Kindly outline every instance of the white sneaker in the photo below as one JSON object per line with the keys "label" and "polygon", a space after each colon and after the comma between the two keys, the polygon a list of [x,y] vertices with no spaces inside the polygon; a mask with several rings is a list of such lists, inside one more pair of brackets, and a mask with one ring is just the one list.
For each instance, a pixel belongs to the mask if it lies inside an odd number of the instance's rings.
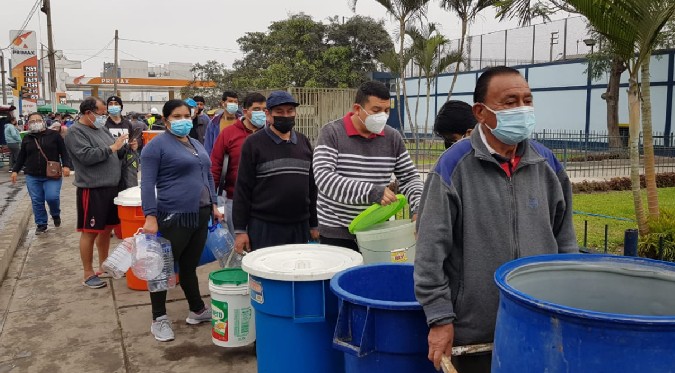
{"label": "white sneaker", "polygon": [[156,318],[151,325],[151,332],[157,341],[164,342],[174,340],[175,336],[171,326],[171,322],[166,315]]}
{"label": "white sneaker", "polygon": [[187,323],[192,325],[196,325],[203,322],[211,322],[212,318],[212,312],[210,308],[206,307],[205,308],[200,314],[190,311],[188,316],[186,320]]}

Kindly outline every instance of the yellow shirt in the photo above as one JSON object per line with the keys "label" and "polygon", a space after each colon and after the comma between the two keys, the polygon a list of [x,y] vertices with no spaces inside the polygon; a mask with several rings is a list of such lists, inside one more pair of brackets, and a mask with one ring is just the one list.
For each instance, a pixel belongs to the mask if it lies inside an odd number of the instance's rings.
{"label": "yellow shirt", "polygon": [[223,129],[235,123],[236,121],[236,117],[230,120],[229,118],[228,120],[224,114],[221,118],[220,123],[220,131],[223,131]]}

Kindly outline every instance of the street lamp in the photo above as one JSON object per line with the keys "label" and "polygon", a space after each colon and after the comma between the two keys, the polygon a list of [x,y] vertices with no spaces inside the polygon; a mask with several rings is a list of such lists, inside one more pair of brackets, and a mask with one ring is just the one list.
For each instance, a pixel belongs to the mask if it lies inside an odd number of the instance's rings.
{"label": "street lamp", "polygon": [[586,45],[587,46],[591,48],[591,54],[595,53],[594,52],[594,45],[596,44],[596,40],[591,38],[589,38],[583,40]]}

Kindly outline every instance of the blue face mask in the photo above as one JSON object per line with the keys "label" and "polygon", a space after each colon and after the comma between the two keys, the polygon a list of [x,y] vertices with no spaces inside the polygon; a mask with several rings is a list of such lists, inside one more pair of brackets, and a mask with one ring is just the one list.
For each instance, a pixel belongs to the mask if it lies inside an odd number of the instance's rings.
{"label": "blue face mask", "polygon": [[251,122],[254,126],[258,128],[262,128],[266,123],[266,115],[264,111],[253,111],[251,115]]}
{"label": "blue face mask", "polygon": [[108,118],[104,115],[98,115],[94,114],[96,118],[95,119],[94,123],[93,123],[95,127],[99,129],[104,127],[106,123],[107,119]]}
{"label": "blue face mask", "polygon": [[497,121],[497,125],[495,129],[489,128],[494,136],[503,143],[509,145],[516,145],[521,142],[530,137],[535,127],[535,115],[533,106],[522,106],[510,109],[495,111],[491,109],[486,105],[482,104],[486,109],[495,114]]}
{"label": "blue face mask", "polygon": [[121,106],[109,106],[108,109],[108,113],[115,116],[120,114],[122,110]]}
{"label": "blue face mask", "polygon": [[176,136],[183,137],[188,135],[193,126],[192,120],[188,119],[182,119],[180,120],[170,121],[170,132]]}
{"label": "blue face mask", "polygon": [[238,108],[238,104],[234,103],[227,103],[226,106],[226,111],[230,114],[234,114],[237,112]]}

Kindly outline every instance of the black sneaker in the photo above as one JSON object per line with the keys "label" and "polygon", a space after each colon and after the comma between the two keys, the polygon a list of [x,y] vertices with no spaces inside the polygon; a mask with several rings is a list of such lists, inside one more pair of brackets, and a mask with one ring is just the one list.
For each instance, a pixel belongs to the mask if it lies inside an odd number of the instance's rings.
{"label": "black sneaker", "polygon": [[47,225],[38,225],[35,232],[36,235],[39,235],[47,231]]}
{"label": "black sneaker", "polygon": [[53,217],[54,226],[56,227],[60,227],[61,223],[61,218],[59,217]]}

